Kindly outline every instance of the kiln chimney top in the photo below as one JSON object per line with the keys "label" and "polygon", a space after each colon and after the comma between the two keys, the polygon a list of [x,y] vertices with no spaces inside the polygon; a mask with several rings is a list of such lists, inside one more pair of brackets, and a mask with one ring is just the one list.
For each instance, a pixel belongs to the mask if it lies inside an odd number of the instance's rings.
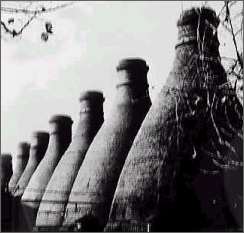
{"label": "kiln chimney top", "polygon": [[43,138],[49,138],[49,133],[45,131],[37,130],[39,131],[35,131],[32,133],[32,137]]}
{"label": "kiln chimney top", "polygon": [[29,154],[30,144],[27,142],[22,142],[18,143],[18,156],[27,156],[28,158]]}
{"label": "kiln chimney top", "polygon": [[49,123],[57,122],[58,123],[62,123],[60,122],[64,123],[68,123],[72,124],[73,122],[70,116],[66,115],[63,115],[57,114],[55,115],[54,115],[50,118]]}
{"label": "kiln chimney top", "polygon": [[197,26],[198,24],[198,20],[201,19],[203,23],[205,21],[207,21],[209,24],[215,26],[213,27],[217,27],[219,24],[219,20],[214,10],[208,7],[203,7],[199,8],[193,8],[183,11],[178,21],[177,22],[177,26],[193,25]]}
{"label": "kiln chimney top", "polygon": [[117,71],[124,70],[140,70],[148,72],[149,68],[146,63],[146,61],[140,58],[125,58],[127,59],[122,59],[119,63],[116,69]]}
{"label": "kiln chimney top", "polygon": [[82,91],[80,94],[79,100],[80,102],[84,100],[89,100],[99,102],[103,102],[104,100],[103,93],[100,91],[92,90],[88,90],[90,91]]}

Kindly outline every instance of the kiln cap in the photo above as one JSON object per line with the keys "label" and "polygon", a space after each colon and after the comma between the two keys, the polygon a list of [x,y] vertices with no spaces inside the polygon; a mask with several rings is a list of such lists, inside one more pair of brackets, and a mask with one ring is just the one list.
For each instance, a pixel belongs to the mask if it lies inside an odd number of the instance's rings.
{"label": "kiln cap", "polygon": [[177,26],[183,26],[192,24],[196,25],[198,24],[199,16],[200,16],[202,21],[204,21],[206,20],[211,24],[216,27],[218,26],[220,21],[219,20],[214,10],[208,7],[204,7],[198,8],[200,7],[196,7],[183,11],[179,18],[177,22]]}
{"label": "kiln cap", "polygon": [[12,155],[9,153],[3,153],[3,155],[2,153],[0,157],[1,161],[0,159],[1,163],[0,161],[1,166],[10,166],[12,170]]}
{"label": "kiln cap", "polygon": [[11,161],[12,159],[12,155],[9,153],[2,153],[1,155],[1,159],[5,161],[9,161],[7,160]]}
{"label": "kiln cap", "polygon": [[127,58],[120,60],[120,61],[117,67],[116,68],[117,71],[124,70],[141,70],[147,72],[149,69],[148,64],[147,66],[146,61],[141,58]]}
{"label": "kiln cap", "polygon": [[2,153],[0,157],[1,161],[0,159],[1,162],[0,163],[4,165],[5,164],[11,165],[12,167],[12,155],[9,153]]}
{"label": "kiln cap", "polygon": [[97,90],[88,90],[86,91],[82,91],[80,94],[79,100],[80,102],[84,100],[90,100],[96,102],[102,102],[104,101],[104,97],[102,92]]}
{"label": "kiln cap", "polygon": [[27,142],[19,142],[18,145],[19,148],[24,149],[28,149],[30,146],[31,145]]}
{"label": "kiln cap", "polygon": [[54,115],[50,118],[49,123],[55,123],[53,122],[60,123],[67,123],[72,124],[73,122],[72,118],[68,115],[54,114],[56,115]]}
{"label": "kiln cap", "polygon": [[32,133],[32,137],[39,138],[49,138],[49,133],[47,131],[37,130]]}
{"label": "kiln cap", "polygon": [[17,148],[18,146],[18,158],[21,154],[21,158],[22,157],[28,156],[27,157],[29,156],[30,143],[23,141],[25,142],[19,142]]}

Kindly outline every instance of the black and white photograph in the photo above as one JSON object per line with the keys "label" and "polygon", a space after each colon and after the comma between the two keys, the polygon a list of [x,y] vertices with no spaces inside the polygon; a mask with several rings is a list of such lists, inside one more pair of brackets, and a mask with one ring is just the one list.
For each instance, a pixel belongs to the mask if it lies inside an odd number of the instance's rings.
{"label": "black and white photograph", "polygon": [[212,1],[11,1],[1,0],[1,148],[0,163],[1,193],[1,232],[243,232],[243,1],[228,0]]}

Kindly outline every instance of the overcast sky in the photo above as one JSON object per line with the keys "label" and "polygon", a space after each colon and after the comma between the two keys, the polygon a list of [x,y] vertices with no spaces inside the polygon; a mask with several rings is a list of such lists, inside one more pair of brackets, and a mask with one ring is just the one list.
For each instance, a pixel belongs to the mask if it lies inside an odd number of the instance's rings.
{"label": "overcast sky", "polygon": [[[115,68],[121,58],[132,57],[141,57],[145,59],[150,68],[148,76],[150,86],[155,86],[155,89],[149,89],[152,99],[160,89],[170,70],[174,56],[174,46],[176,42],[177,34],[176,22],[181,11],[192,6],[201,5],[201,2],[161,2],[143,1],[135,2],[131,1],[117,2],[94,2],[77,2],[73,5],[50,14],[45,15],[44,19],[33,22],[24,32],[21,38],[1,40],[1,148],[2,152],[10,152],[15,153],[18,142],[25,140],[29,141],[31,133],[35,130],[49,130],[48,121],[53,114],[69,114],[74,121],[73,130],[75,129],[79,114],[79,104],[78,99],[80,91],[91,89],[99,89],[103,91],[106,98],[105,117],[110,105],[116,80],[116,72]],[[40,40],[40,36],[45,20],[50,20],[53,24],[53,34],[46,43]],[[211,6],[218,11],[224,2],[212,2]]]}

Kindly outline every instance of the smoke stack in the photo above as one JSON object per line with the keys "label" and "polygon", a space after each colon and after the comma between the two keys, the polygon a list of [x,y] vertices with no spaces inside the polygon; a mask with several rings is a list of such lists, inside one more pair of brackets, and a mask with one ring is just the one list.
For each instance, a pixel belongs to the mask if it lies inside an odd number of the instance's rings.
{"label": "smoke stack", "polygon": [[1,154],[0,161],[1,169],[0,169],[1,187],[1,191],[8,192],[8,184],[13,172],[12,171],[12,158],[11,154],[3,153],[5,154]]}
{"label": "smoke stack", "polygon": [[[54,170],[58,163],[61,157],[64,153],[69,145],[71,141],[72,131],[72,125],[73,121],[69,116],[65,115],[55,115],[49,120],[50,128],[50,137],[47,149],[43,158],[31,177],[24,191],[21,201],[24,213],[24,216],[28,219],[28,223],[30,223],[33,216],[32,212],[37,208],[38,208],[42,197],[45,191],[45,189],[52,175]],[[26,230],[32,230],[31,228]]]}
{"label": "smoke stack", "polygon": [[[77,176],[71,191],[65,214],[64,225],[69,225],[80,221],[82,225],[82,231],[102,231],[106,223],[108,216],[112,199],[120,173],[129,150],[140,126],[151,105],[148,89],[147,74],[149,68],[144,60],[131,58],[122,60],[117,67],[118,75],[118,83],[113,105],[108,117],[98,132],[89,148],[85,158]],[[95,220],[96,224],[89,224],[91,219]]]}
{"label": "smoke stack", "polygon": [[17,183],[19,180],[27,164],[29,157],[30,148],[30,144],[26,142],[22,142],[18,144],[17,153],[13,160],[15,160],[13,164],[13,173],[8,185],[10,192],[13,193]]}
{"label": "smoke stack", "polygon": [[4,231],[11,231],[12,217],[12,211],[11,213],[12,207],[12,201],[10,193],[8,191],[8,183],[12,175],[12,159],[11,154],[8,154],[4,153],[6,154],[1,154],[0,158],[0,162],[1,170],[0,168],[1,188],[1,230]]}
{"label": "smoke stack", "polygon": [[[183,12],[177,24],[179,31],[178,43],[176,47],[176,54],[173,67],[164,86],[149,111],[135,139],[124,165],[114,196],[107,225],[104,231],[148,231],[177,231],[226,231],[228,227],[230,214],[223,187],[223,173],[232,173],[232,169],[227,169],[228,161],[237,160],[242,161],[243,150],[241,141],[242,133],[242,108],[230,86],[226,85],[227,81],[225,72],[220,62],[218,47],[217,28],[219,21],[214,11],[207,8],[194,8]],[[233,145],[233,138],[238,139],[239,151]],[[231,167],[235,170],[241,168],[236,165]],[[198,182],[202,179],[208,182]]]}
{"label": "smoke stack", "polygon": [[[88,149],[93,139],[103,122],[103,104],[104,98],[102,93],[97,91],[83,91],[80,96],[80,116],[76,131],[68,148],[58,164],[47,186],[39,208],[36,222],[36,226],[44,227],[45,226],[52,227],[61,226],[64,211],[74,181]],[[55,192],[51,191],[55,190]],[[23,201],[24,195],[22,199]]]}

